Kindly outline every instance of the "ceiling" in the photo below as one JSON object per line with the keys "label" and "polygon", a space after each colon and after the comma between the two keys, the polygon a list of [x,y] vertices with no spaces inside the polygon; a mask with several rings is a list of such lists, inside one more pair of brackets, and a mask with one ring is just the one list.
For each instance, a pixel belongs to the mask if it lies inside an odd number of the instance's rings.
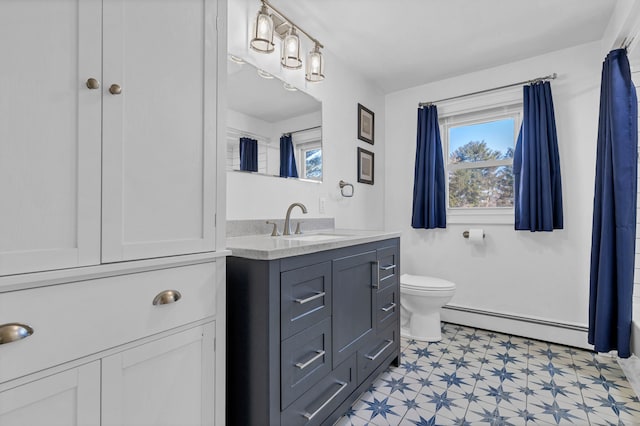
{"label": "ceiling", "polygon": [[[363,75],[387,93],[519,60],[557,50],[601,39],[614,9],[615,0],[289,0],[269,0],[275,7],[321,42],[326,49]],[[331,78],[331,63],[326,61],[326,78]],[[256,0],[256,13],[260,3]]]}
{"label": "ceiling", "polygon": [[229,109],[251,116],[270,123],[278,122],[289,118],[320,111],[322,103],[304,92],[285,90],[282,81],[276,78],[268,79],[259,76],[256,68],[247,63],[241,65],[227,60],[228,81],[227,86],[227,105]]}

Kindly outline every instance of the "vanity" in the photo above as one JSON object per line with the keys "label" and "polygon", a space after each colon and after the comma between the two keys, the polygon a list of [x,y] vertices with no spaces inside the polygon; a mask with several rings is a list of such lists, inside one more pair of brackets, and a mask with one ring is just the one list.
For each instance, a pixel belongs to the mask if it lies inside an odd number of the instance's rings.
{"label": "vanity", "polygon": [[398,365],[400,354],[399,314],[400,304],[399,274],[400,270],[399,233],[376,231],[333,231],[329,232],[275,237],[266,235],[229,238],[226,243],[234,255],[227,259],[227,372],[227,425],[332,425],[390,364]]}

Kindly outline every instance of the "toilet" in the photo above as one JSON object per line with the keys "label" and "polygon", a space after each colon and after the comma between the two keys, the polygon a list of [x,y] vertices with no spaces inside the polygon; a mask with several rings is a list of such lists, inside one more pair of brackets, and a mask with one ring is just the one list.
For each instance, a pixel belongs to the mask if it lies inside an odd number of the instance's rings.
{"label": "toilet", "polygon": [[451,300],[455,292],[456,287],[454,283],[436,277],[402,274],[400,278],[401,306],[401,336],[421,341],[434,342],[441,340],[440,309]]}

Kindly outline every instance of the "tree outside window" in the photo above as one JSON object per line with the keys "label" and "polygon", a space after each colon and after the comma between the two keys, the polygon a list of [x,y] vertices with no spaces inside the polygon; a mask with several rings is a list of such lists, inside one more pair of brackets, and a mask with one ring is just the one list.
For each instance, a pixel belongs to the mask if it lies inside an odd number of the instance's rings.
{"label": "tree outside window", "polygon": [[516,130],[516,126],[519,122],[519,113],[503,114],[497,118],[495,114],[485,113],[461,120],[454,124],[455,120],[445,121],[445,140],[447,148],[448,194],[449,209],[468,209],[513,208],[514,199],[513,178],[513,160]]}

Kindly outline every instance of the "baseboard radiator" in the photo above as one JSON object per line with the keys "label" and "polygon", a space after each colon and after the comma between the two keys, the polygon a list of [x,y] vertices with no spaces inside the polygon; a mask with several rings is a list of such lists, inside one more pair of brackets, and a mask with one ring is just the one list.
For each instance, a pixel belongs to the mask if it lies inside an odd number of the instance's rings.
{"label": "baseboard radiator", "polygon": [[448,304],[442,308],[442,320],[448,322],[510,334],[523,337],[587,349],[592,349],[587,340],[588,327],[584,325],[525,316],[489,310],[478,309],[454,304]]}

